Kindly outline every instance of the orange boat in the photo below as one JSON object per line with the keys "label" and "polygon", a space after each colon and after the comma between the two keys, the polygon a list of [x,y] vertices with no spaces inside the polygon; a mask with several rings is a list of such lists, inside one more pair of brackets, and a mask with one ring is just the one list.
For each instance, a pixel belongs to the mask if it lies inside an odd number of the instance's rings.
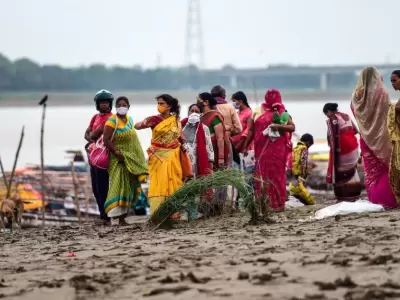
{"label": "orange boat", "polygon": [[[16,196],[24,202],[24,209],[27,210],[32,210],[37,209],[42,207],[42,197],[41,193],[34,189],[31,184],[27,183],[19,183],[16,188],[13,188],[12,192],[12,196]],[[0,201],[6,198],[7,192],[6,187],[5,189],[4,184],[0,189]]]}

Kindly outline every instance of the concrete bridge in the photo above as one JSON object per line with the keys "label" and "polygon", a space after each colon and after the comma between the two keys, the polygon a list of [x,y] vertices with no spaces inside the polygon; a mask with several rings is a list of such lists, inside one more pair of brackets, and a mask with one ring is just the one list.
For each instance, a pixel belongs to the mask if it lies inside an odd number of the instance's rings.
{"label": "concrete bridge", "polygon": [[[318,76],[320,79],[320,87],[321,91],[326,91],[329,87],[328,79],[330,75],[350,74],[352,73],[358,77],[365,65],[356,65],[352,66],[320,66],[316,67],[308,66],[288,67],[284,66],[280,67],[270,67],[262,69],[236,69],[228,67],[225,68],[219,73],[223,76],[229,77],[230,85],[231,88],[237,88],[237,81],[238,77],[245,78],[265,77],[284,76]],[[389,75],[393,70],[400,69],[400,64],[379,64],[374,66],[380,71],[383,76]]]}

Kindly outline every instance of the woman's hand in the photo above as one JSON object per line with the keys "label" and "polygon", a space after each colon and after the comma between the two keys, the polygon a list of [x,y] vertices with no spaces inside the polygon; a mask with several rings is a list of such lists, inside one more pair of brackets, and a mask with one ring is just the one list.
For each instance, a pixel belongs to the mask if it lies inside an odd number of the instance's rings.
{"label": "woman's hand", "polygon": [[220,158],[219,157],[218,162],[219,167],[223,167],[225,165],[225,161],[224,158]]}
{"label": "woman's hand", "polygon": [[121,163],[125,162],[124,161],[124,157],[122,153],[118,150],[117,150],[115,154],[115,157],[116,155],[118,161]]}
{"label": "woman's hand", "polygon": [[271,124],[270,127],[273,131],[277,131],[280,130],[280,125],[278,124]]}
{"label": "woman's hand", "polygon": [[183,153],[187,152],[187,150],[184,144],[181,144],[180,148],[181,152],[185,152]]}
{"label": "woman's hand", "polygon": [[147,175],[139,175],[138,178],[138,182],[142,184],[147,183]]}

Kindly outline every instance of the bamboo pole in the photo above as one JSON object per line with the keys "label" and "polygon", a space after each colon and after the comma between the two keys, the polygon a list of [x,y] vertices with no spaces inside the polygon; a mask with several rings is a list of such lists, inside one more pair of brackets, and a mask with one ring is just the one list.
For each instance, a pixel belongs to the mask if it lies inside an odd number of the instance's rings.
{"label": "bamboo pole", "polygon": [[75,167],[73,159],[71,162],[71,169],[73,182],[74,188],[74,194],[75,202],[76,206],[77,214],[79,225],[81,225],[81,215],[79,199],[78,190],[78,184],[76,178],[75,171]]}
{"label": "bamboo pole", "polygon": [[45,95],[38,104],[42,106],[42,109],[41,129],[40,142],[40,147],[41,177],[41,183],[42,205],[41,209],[42,213],[42,227],[46,226],[45,225],[45,206],[46,190],[45,183],[44,162],[44,135],[45,127],[46,109],[47,105],[48,95]]}
{"label": "bamboo pole", "polygon": [[6,174],[2,163],[1,156],[0,159],[0,166],[3,178],[3,179],[5,186],[5,187],[8,192],[8,184]]}
{"label": "bamboo pole", "polygon": [[20,139],[16,153],[13,167],[10,178],[7,190],[7,197],[5,198],[9,198],[11,195],[11,189],[13,180],[15,173],[15,171],[17,164],[24,137],[24,134],[25,126],[23,126],[22,129],[20,137]]}

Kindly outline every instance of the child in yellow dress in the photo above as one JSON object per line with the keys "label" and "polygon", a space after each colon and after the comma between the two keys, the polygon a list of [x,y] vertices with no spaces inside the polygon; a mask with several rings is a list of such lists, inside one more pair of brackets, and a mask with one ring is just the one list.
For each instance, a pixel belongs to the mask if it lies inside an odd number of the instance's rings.
{"label": "child in yellow dress", "polygon": [[292,175],[294,179],[290,184],[289,187],[290,194],[300,200],[303,204],[308,205],[314,205],[316,204],[311,195],[304,186],[303,182],[305,182],[309,174],[308,157],[308,149],[314,144],[314,140],[312,134],[304,134],[293,150],[293,158]]}

